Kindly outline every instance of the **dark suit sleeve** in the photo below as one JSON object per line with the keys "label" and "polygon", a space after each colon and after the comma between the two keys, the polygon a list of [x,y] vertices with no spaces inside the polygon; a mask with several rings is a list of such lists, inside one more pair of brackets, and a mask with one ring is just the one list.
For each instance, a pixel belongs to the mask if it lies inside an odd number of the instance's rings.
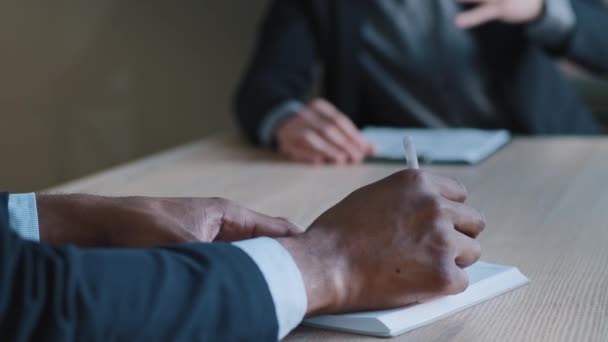
{"label": "dark suit sleeve", "polygon": [[278,328],[272,299],[262,274],[252,260],[238,248],[223,244],[196,244],[148,250],[84,250],[68,246],[60,248],[23,241],[9,229],[7,218],[7,194],[0,194],[0,264],[1,268],[0,305],[0,336],[7,341],[116,341],[271,341],[277,339]]}
{"label": "dark suit sleeve", "polygon": [[608,8],[598,0],[571,0],[576,15],[577,21],[575,29],[571,35],[565,48],[564,56],[574,61],[593,72],[604,74],[608,73]]}
{"label": "dark suit sleeve", "polygon": [[256,143],[260,142],[258,136],[261,124],[269,112],[277,106],[289,100],[303,100],[312,89],[314,67],[317,61],[317,44],[310,18],[302,1],[292,0],[274,0],[271,5],[262,25],[251,63],[237,91],[235,102],[235,112],[240,125],[250,140]]}

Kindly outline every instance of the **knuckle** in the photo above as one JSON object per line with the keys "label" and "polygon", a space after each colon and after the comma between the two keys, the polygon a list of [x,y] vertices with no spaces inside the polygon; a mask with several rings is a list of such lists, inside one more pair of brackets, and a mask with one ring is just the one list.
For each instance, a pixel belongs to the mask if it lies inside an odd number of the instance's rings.
{"label": "knuckle", "polygon": [[282,217],[277,217],[276,219],[281,226],[298,234],[300,233],[304,233],[305,229],[295,224],[290,220],[288,218]]}
{"label": "knuckle", "polygon": [[316,109],[320,109],[324,107],[325,106],[325,102],[323,99],[317,98],[311,101],[309,105],[310,107]]}
{"label": "knuckle", "polygon": [[304,133],[308,131],[304,129],[296,129],[298,130],[282,131],[278,131],[276,137],[277,135],[277,142],[280,146],[284,146],[286,147],[302,141],[303,141]]}
{"label": "knuckle", "polygon": [[292,123],[297,123],[299,124],[305,122],[308,115],[310,114],[308,109],[305,108],[300,111],[294,114],[295,115],[288,116],[284,122],[287,124]]}
{"label": "knuckle", "polygon": [[290,156],[292,155],[292,151],[291,144],[287,143],[289,142],[279,140],[278,143],[278,149],[280,153]]}
{"label": "knuckle", "polygon": [[452,245],[452,241],[451,241],[446,233],[440,231],[434,234],[432,238],[432,245],[433,251],[439,260],[445,259],[449,257],[449,253],[451,250]]}
{"label": "knuckle", "polygon": [[300,154],[292,152],[288,153],[285,155],[291,160],[299,163],[304,162],[305,162],[304,157]]}
{"label": "knuckle", "polygon": [[399,181],[403,183],[409,187],[415,187],[420,188],[427,184],[427,175],[423,172],[419,170],[414,170],[408,169],[406,170],[402,170],[395,174]]}
{"label": "knuckle", "polygon": [[210,198],[215,207],[221,208],[224,209],[229,207],[233,205],[233,204],[230,200],[220,197],[214,197]]}
{"label": "knuckle", "polygon": [[470,212],[472,213],[470,221],[471,224],[474,229],[473,234],[474,232],[474,237],[476,237],[483,232],[486,226],[486,221],[482,213],[477,210],[473,208],[469,208]]}
{"label": "knuckle", "polygon": [[296,152],[292,150],[288,151],[290,152],[285,153],[286,157],[294,161],[301,161],[307,157],[306,155],[299,153]]}
{"label": "knuckle", "polygon": [[299,155],[295,157],[294,156],[293,160],[298,163],[302,164],[306,164],[315,163],[314,158],[306,156]]}
{"label": "knuckle", "polygon": [[289,141],[292,135],[289,131],[288,133],[288,128],[284,126],[283,126],[279,128],[276,134],[277,140],[277,141],[280,145],[285,144]]}
{"label": "knuckle", "polygon": [[443,205],[441,199],[437,196],[430,195],[426,195],[421,197],[418,202],[418,206],[420,211],[426,214],[425,217],[429,217],[434,224],[438,224],[440,220],[443,216]]}
{"label": "knuckle", "polygon": [[305,110],[302,112],[298,113],[289,117],[278,127],[278,131],[279,133],[284,132],[291,132],[295,130],[297,131],[298,128],[305,124],[306,120],[305,119],[307,114]]}
{"label": "knuckle", "polygon": [[476,239],[472,247],[472,253],[475,262],[478,261],[481,257],[482,252],[481,245]]}
{"label": "knuckle", "polygon": [[315,165],[319,165],[324,163],[324,157],[319,155],[313,155],[309,157],[308,157],[306,161]]}
{"label": "knuckle", "polygon": [[314,111],[313,111],[309,108],[304,108],[304,109],[300,111],[300,112],[288,119],[287,118],[287,122],[291,122],[290,121],[299,123],[297,124],[299,125],[305,125],[310,120],[313,115],[314,117]]}
{"label": "knuckle", "polygon": [[452,179],[456,185],[460,188],[461,196],[462,199],[465,200],[468,198],[469,194],[468,190],[464,184],[463,182],[458,179],[452,178]]}
{"label": "knuckle", "polygon": [[315,138],[315,134],[313,131],[307,130],[306,130],[299,135],[298,140],[299,142],[307,145]]}
{"label": "knuckle", "polygon": [[347,159],[347,156],[344,154],[340,152],[336,152],[332,154],[331,159],[334,162],[342,163],[343,162]]}
{"label": "knuckle", "polygon": [[333,136],[334,134],[334,127],[330,125],[323,125],[325,126],[321,127],[320,132],[323,136],[328,137]]}
{"label": "knuckle", "polygon": [[298,161],[303,157],[301,153],[297,153],[293,148],[291,148],[284,151],[281,151],[285,156],[291,160]]}
{"label": "knuckle", "polygon": [[330,124],[334,126],[341,126],[343,123],[341,117],[332,113],[332,114],[329,115],[327,119]]}
{"label": "knuckle", "polygon": [[283,217],[276,217],[275,219],[283,225],[287,226],[291,225],[291,223],[287,218]]}
{"label": "knuckle", "polygon": [[443,293],[448,292],[453,285],[454,279],[453,273],[449,266],[446,262],[438,262],[433,271],[433,283],[436,290]]}
{"label": "knuckle", "polygon": [[289,118],[287,122],[293,124],[293,129],[298,129],[304,127],[310,127],[316,119],[316,113],[312,108],[306,108],[290,118]]}
{"label": "knuckle", "polygon": [[469,283],[468,277],[466,275],[458,276],[454,276],[452,280],[451,281],[450,287],[447,289],[449,294],[456,294],[464,292],[468,287]]}
{"label": "knuckle", "polygon": [[479,220],[478,224],[479,230],[480,233],[484,231],[485,230],[487,226],[487,222],[485,216],[482,212],[478,211],[479,216]]}
{"label": "knuckle", "polygon": [[427,174],[421,171],[417,170],[408,170],[409,178],[410,178],[410,182],[419,187],[423,187],[427,185],[428,183],[428,178]]}
{"label": "knuckle", "polygon": [[443,263],[435,269],[435,274],[434,280],[437,291],[444,294],[457,294],[465,291],[469,284],[468,278],[464,272],[456,267],[451,265],[447,263]]}
{"label": "knuckle", "polygon": [[349,152],[354,161],[358,163],[359,162],[363,161],[363,160],[365,157],[364,153],[358,150],[353,150]]}
{"label": "knuckle", "polygon": [[287,219],[283,217],[274,217],[273,219],[276,225],[280,227],[285,230],[289,230],[292,226],[291,222]]}

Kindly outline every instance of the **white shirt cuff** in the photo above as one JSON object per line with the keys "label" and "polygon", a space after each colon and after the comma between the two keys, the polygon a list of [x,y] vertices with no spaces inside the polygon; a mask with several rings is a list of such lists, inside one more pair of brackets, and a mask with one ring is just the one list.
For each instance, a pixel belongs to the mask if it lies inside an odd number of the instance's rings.
{"label": "white shirt cuff", "polygon": [[30,193],[26,194],[13,194],[9,195],[8,207],[9,219],[9,224],[12,229],[24,239],[38,242],[40,240],[38,216],[36,200],[36,197],[34,193]]}
{"label": "white shirt cuff", "polygon": [[240,248],[252,258],[261,271],[269,288],[274,303],[278,324],[278,340],[282,339],[288,335],[290,331],[299,325],[304,318],[308,304],[306,291],[303,279],[298,267],[289,253],[280,243],[273,239],[269,238],[258,238],[254,239],[233,243],[236,247]]}
{"label": "white shirt cuff", "polygon": [[269,112],[265,119],[261,122],[259,133],[259,139],[262,146],[269,147],[272,145],[275,138],[276,131],[281,123],[288,118],[304,109],[305,106],[300,102],[295,100],[289,100],[277,106]]}

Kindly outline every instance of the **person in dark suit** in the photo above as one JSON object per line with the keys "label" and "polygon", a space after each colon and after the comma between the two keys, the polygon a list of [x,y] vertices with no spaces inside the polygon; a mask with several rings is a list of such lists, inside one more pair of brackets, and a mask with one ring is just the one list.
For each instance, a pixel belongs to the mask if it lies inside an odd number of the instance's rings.
{"label": "person in dark suit", "polygon": [[0,193],[0,336],[7,341],[270,341],[282,338],[306,316],[372,309],[393,308],[463,291],[469,282],[463,268],[477,261],[480,251],[476,238],[485,225],[482,215],[465,204],[466,192],[461,184],[450,179],[418,171],[403,171],[356,191],[318,218],[305,233],[287,220],[258,214],[221,199],[179,198],[113,198],[78,195],[63,196]]}
{"label": "person in dark suit", "polygon": [[[486,129],[507,129],[519,134],[597,134],[602,131],[596,120],[558,69],[556,58],[565,58],[599,75],[608,72],[608,10],[600,0],[439,0],[428,1],[407,0],[274,0],[265,19],[253,58],[236,94],[235,111],[241,127],[250,140],[263,146],[274,147],[293,160],[314,163],[358,163],[374,150],[362,137],[358,129],[368,125],[408,127],[472,127]],[[321,75],[319,96],[311,96],[317,75]]]}

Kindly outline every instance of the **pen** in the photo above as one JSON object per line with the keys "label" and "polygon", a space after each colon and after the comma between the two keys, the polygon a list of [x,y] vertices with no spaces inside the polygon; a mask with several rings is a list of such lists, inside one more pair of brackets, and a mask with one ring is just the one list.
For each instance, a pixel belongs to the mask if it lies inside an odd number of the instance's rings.
{"label": "pen", "polygon": [[412,169],[415,170],[419,169],[419,165],[418,158],[415,146],[412,137],[408,136],[405,136],[403,140],[403,147],[408,169]]}

